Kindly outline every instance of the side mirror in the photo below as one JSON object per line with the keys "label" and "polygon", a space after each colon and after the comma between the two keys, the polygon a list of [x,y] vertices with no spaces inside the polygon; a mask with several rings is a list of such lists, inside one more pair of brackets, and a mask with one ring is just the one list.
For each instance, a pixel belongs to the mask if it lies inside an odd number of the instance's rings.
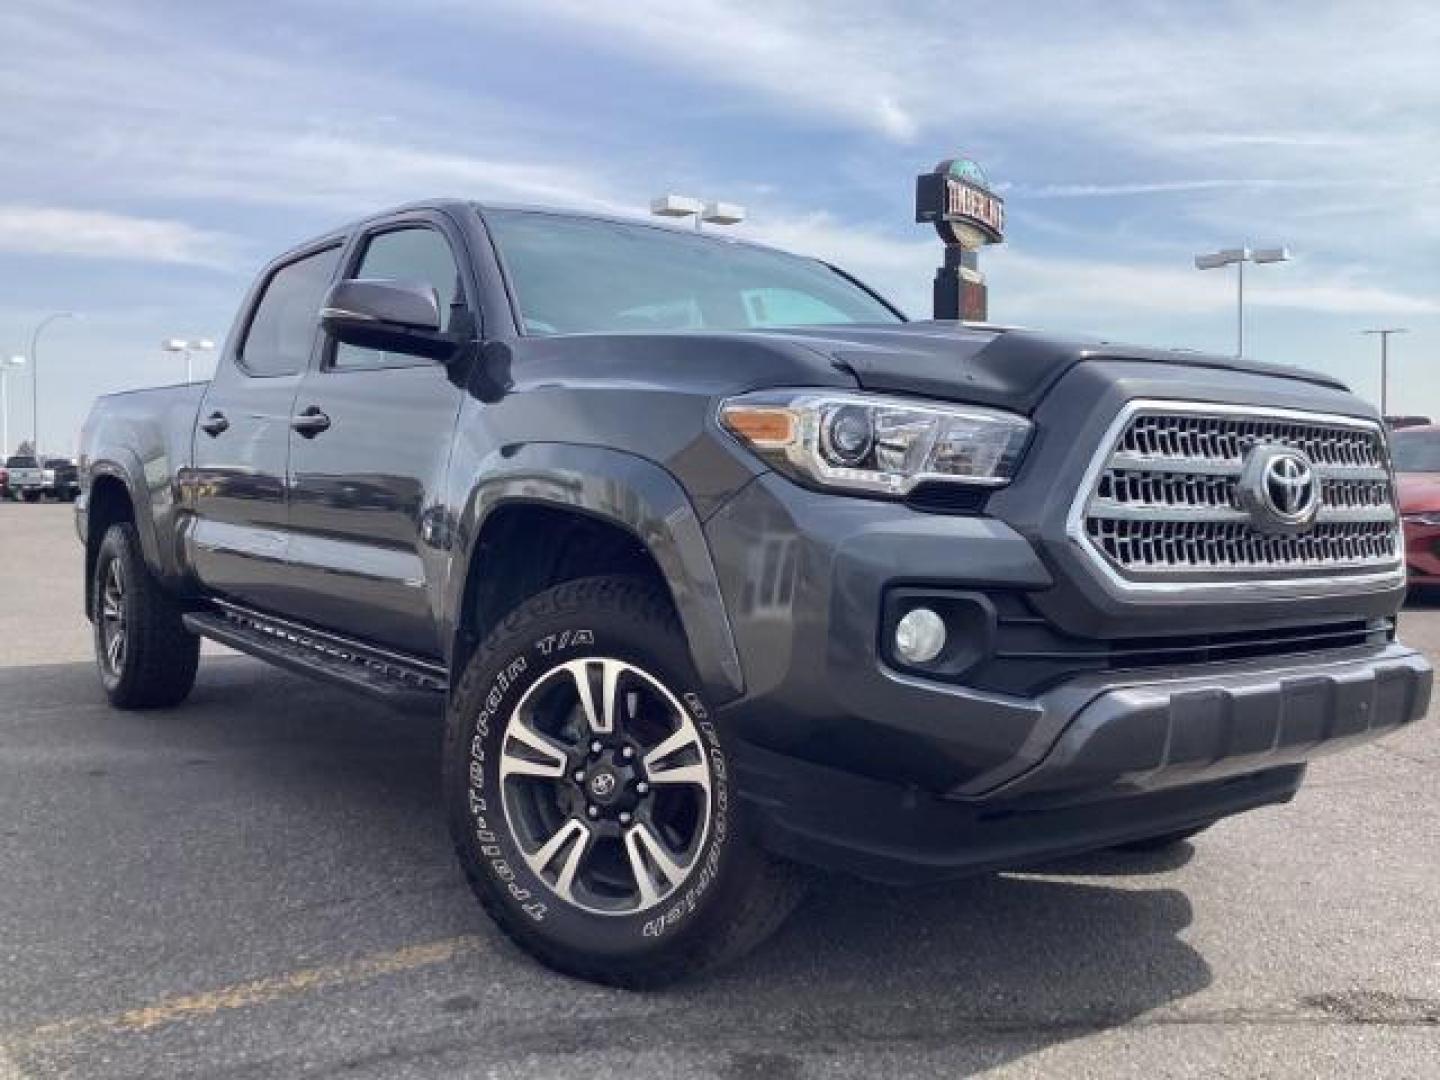
{"label": "side mirror", "polygon": [[452,336],[441,332],[441,319],[438,296],[433,286],[420,282],[373,279],[350,279],[335,284],[327,294],[320,312],[321,326],[338,341],[356,346],[436,359],[446,358],[455,350],[458,341]]}

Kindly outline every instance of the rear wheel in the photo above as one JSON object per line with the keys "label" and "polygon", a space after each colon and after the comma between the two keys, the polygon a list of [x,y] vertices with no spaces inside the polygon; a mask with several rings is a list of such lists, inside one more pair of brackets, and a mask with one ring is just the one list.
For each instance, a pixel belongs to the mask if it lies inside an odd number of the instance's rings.
{"label": "rear wheel", "polygon": [[112,704],[122,708],[137,709],[175,706],[184,700],[194,685],[198,664],[200,639],[184,627],[179,607],[163,592],[145,564],[133,523],[125,522],[112,525],[103,539],[96,560],[92,593],[95,648],[101,682]]}
{"label": "rear wheel", "polygon": [[40,500],[40,492],[32,490],[25,490],[21,492],[21,499],[27,503],[34,503]]}
{"label": "rear wheel", "polygon": [[643,579],[616,576],[569,582],[538,595],[509,616],[473,657],[450,704],[446,750],[446,798],[457,852],[477,897],[502,929],[523,948],[551,968],[593,981],[635,988],[662,985],[740,955],[777,928],[801,897],[798,873],[766,856],[749,839],[731,791],[725,743],[699,692],[682,631],[665,592]]}

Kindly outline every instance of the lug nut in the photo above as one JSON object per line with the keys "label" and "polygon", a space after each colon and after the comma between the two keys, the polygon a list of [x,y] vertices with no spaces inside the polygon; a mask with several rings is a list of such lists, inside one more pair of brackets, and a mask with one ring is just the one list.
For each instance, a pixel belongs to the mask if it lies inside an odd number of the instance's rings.
{"label": "lug nut", "polygon": [[643,795],[648,793],[649,789],[649,785],[646,781],[641,781],[636,784],[636,789],[637,793]]}
{"label": "lug nut", "polygon": [[585,773],[583,769],[576,769],[572,775],[573,780],[577,783],[583,783],[585,777]]}
{"label": "lug nut", "polygon": [[630,823],[632,819],[632,815],[628,812],[622,812],[619,816],[619,820],[622,825],[625,825]]}
{"label": "lug nut", "polygon": [[598,818],[600,813],[599,808],[593,805],[588,805],[586,811],[589,818],[594,819]]}
{"label": "lug nut", "polygon": [[634,748],[628,745],[623,748],[622,753],[623,758],[627,760],[634,758]]}
{"label": "lug nut", "polygon": [[600,754],[603,750],[603,744],[598,740],[593,740],[590,746],[591,753]]}

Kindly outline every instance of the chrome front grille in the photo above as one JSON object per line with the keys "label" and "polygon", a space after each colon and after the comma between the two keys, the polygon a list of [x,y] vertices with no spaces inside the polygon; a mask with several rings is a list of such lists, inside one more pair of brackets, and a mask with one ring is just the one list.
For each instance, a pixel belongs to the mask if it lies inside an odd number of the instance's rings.
{"label": "chrome front grille", "polygon": [[[1072,518],[1072,536],[1121,583],[1247,581],[1399,570],[1400,534],[1383,432],[1376,424],[1344,417],[1242,407],[1145,401],[1128,406],[1111,429]],[[1319,489],[1319,508],[1312,523],[1296,531],[1275,531],[1258,521],[1241,496],[1242,473],[1252,448],[1267,446],[1298,450],[1310,461]]]}

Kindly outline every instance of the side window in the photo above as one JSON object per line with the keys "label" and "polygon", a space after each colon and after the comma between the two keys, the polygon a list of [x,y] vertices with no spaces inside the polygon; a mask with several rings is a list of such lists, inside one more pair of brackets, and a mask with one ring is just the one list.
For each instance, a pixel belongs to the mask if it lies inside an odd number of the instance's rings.
{"label": "side window", "polygon": [[240,364],[250,375],[273,376],[294,374],[304,370],[308,364],[321,307],[338,261],[340,249],[337,245],[285,265],[275,272],[266,286],[248,328],[239,353]]}
{"label": "side window", "polygon": [[[436,291],[440,305],[442,331],[470,332],[468,311],[456,261],[447,240],[433,228],[409,227],[378,233],[368,240],[354,278],[386,279],[429,283]],[[401,362],[413,362],[414,358],[337,342],[332,363],[337,370],[379,366]]]}

